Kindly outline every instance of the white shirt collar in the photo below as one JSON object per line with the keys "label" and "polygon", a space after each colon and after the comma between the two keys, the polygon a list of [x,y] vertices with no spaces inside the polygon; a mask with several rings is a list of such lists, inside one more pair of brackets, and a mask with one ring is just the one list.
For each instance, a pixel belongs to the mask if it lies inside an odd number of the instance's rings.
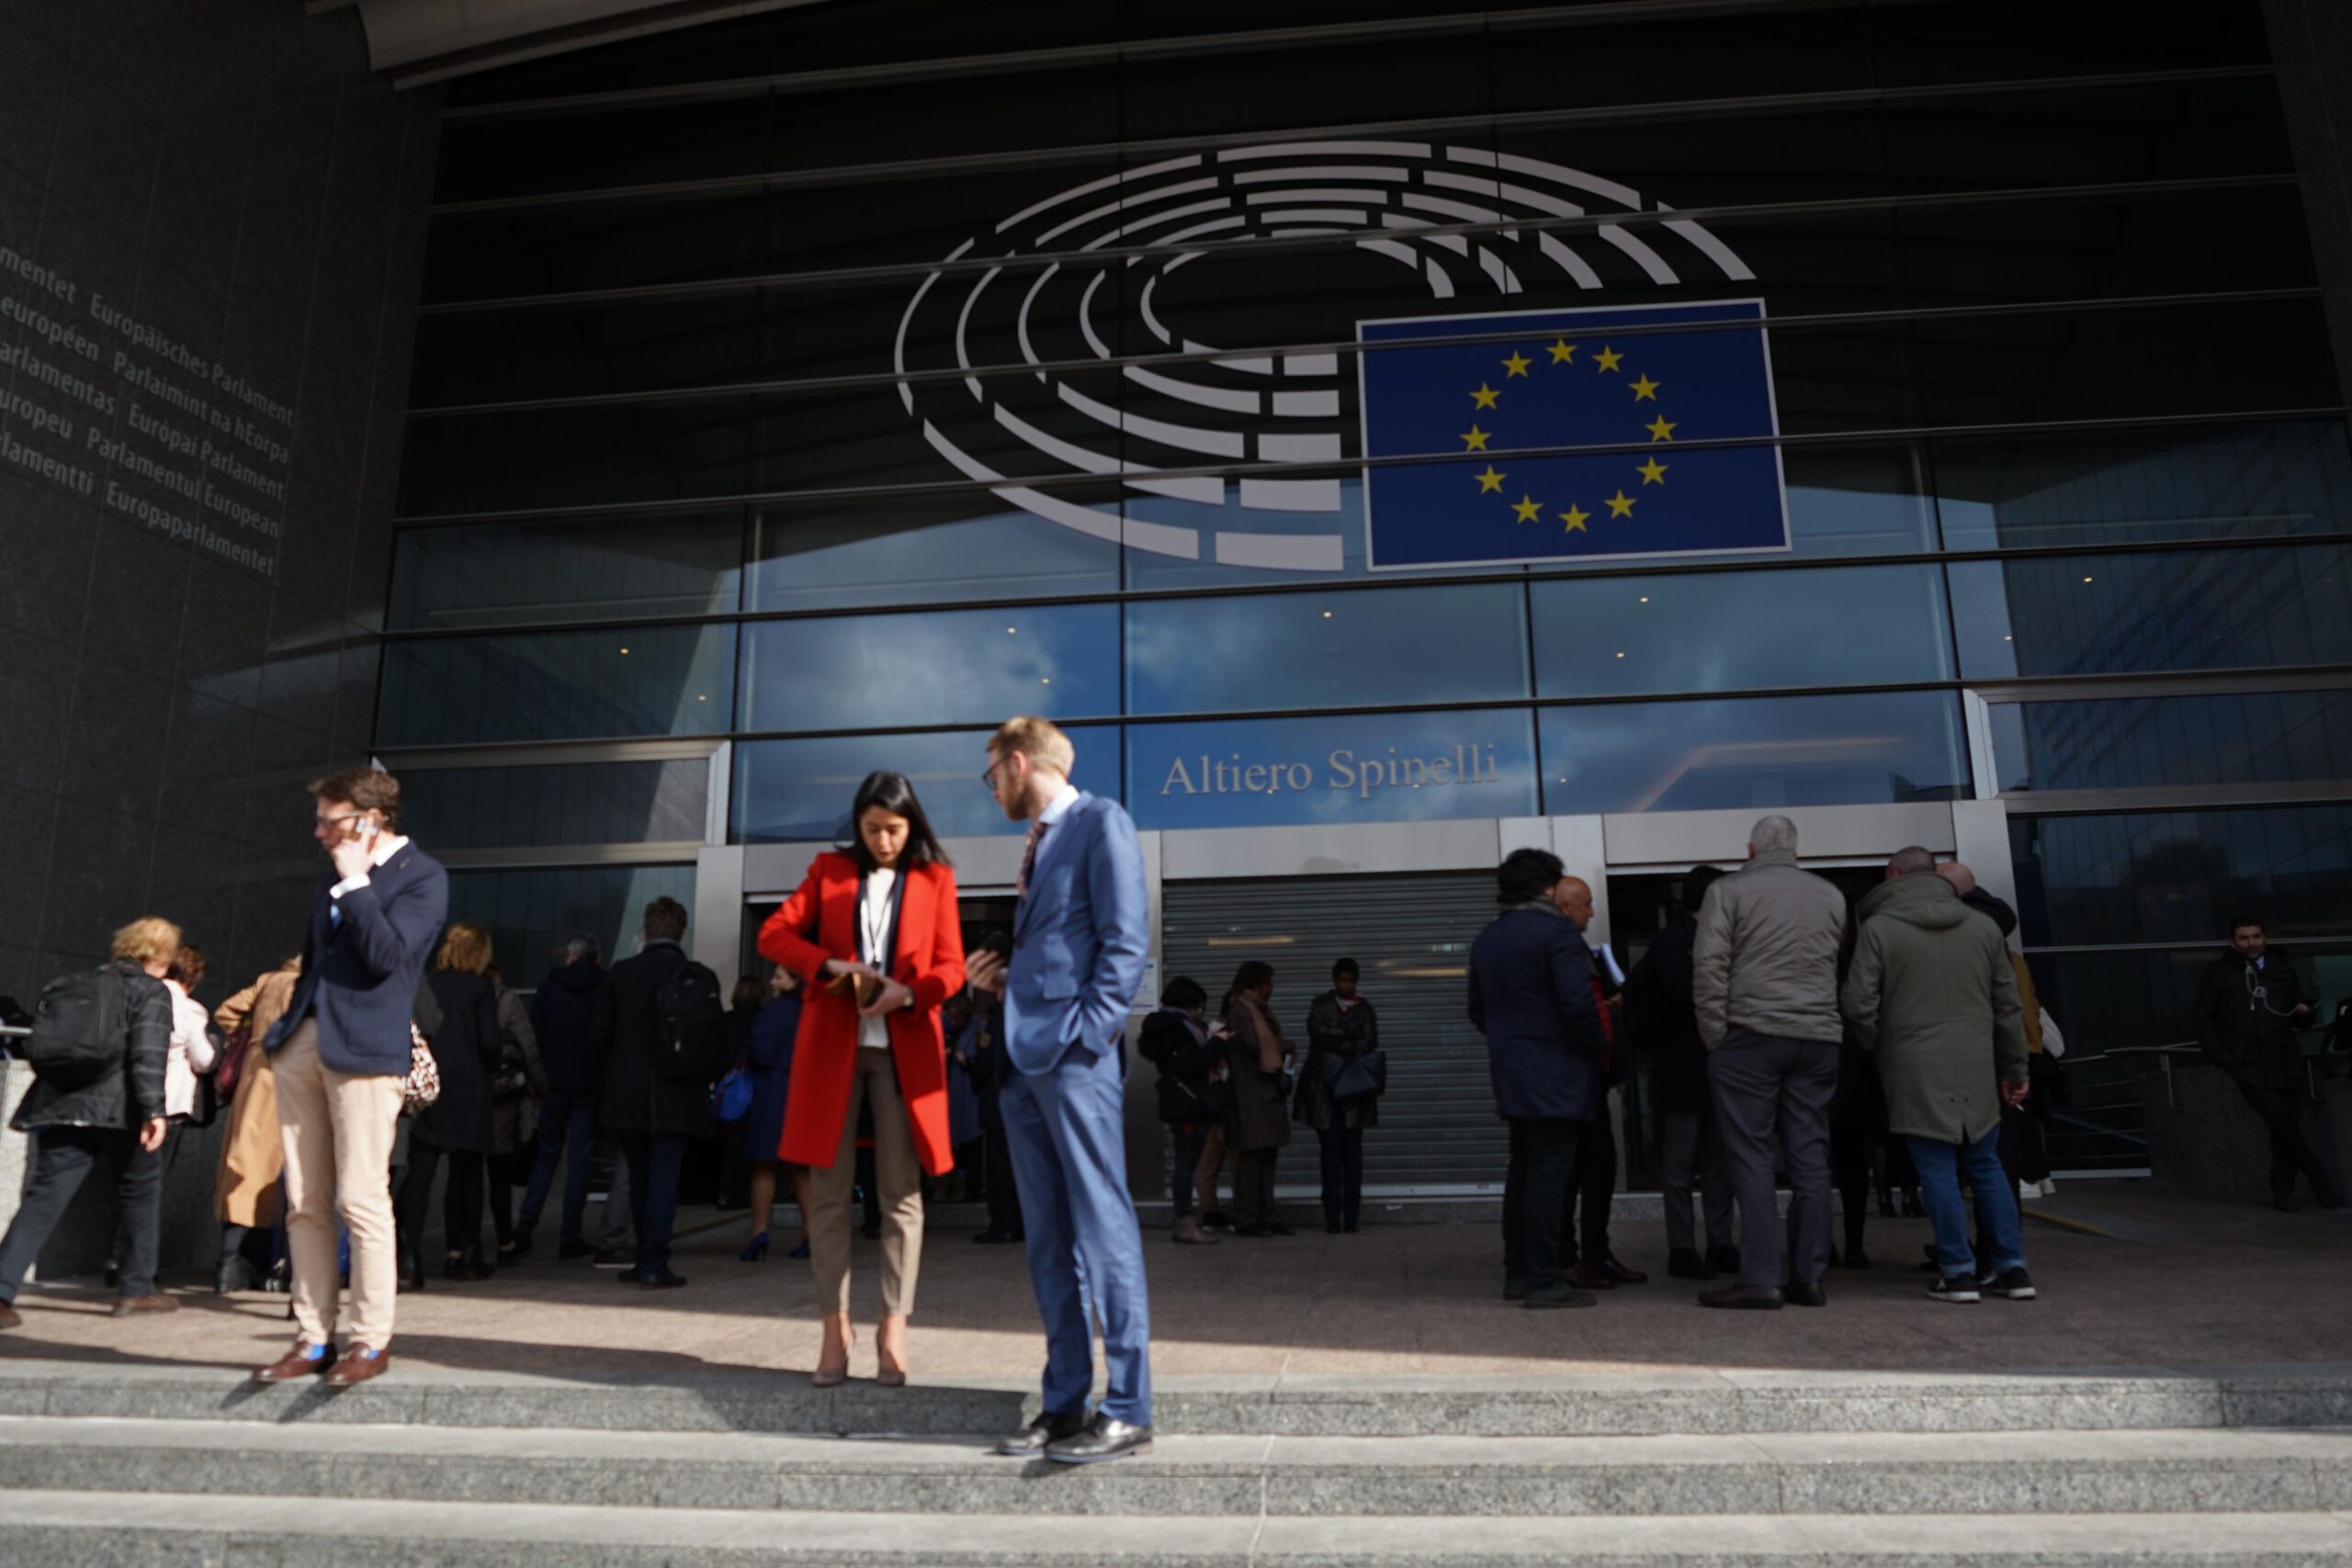
{"label": "white shirt collar", "polygon": [[388,835],[379,838],[371,856],[372,863],[378,867],[384,866],[401,850],[408,845],[410,841],[405,836]]}
{"label": "white shirt collar", "polygon": [[1036,819],[1041,826],[1049,827],[1056,824],[1078,800],[1080,793],[1076,786],[1066,782],[1061,789],[1038,816]]}

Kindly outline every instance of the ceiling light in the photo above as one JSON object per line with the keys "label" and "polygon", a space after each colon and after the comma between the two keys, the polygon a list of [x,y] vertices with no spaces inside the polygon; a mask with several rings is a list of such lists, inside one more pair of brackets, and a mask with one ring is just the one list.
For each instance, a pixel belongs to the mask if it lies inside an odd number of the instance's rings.
{"label": "ceiling light", "polygon": [[2085,584],[2089,584],[2094,581],[2094,578],[2086,574],[2082,580]]}
{"label": "ceiling light", "polygon": [[624,646],[619,649],[620,654],[626,656],[631,651],[628,647]]}
{"label": "ceiling light", "polygon": [[1650,598],[1646,594],[1639,597],[1639,603],[1643,604],[1646,604],[1650,602]]}

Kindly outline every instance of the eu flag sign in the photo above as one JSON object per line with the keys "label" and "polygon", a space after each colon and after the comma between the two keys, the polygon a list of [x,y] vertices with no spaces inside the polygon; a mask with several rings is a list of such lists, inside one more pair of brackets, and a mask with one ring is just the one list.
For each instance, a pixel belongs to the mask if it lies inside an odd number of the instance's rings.
{"label": "eu flag sign", "polygon": [[[1374,570],[1788,550],[1790,540],[1762,301],[1751,299],[1359,322],[1363,343],[1400,342],[1360,355],[1367,561]],[[1529,448],[1617,447],[1591,455],[1525,456]],[[1690,447],[1702,440],[1755,444]]]}

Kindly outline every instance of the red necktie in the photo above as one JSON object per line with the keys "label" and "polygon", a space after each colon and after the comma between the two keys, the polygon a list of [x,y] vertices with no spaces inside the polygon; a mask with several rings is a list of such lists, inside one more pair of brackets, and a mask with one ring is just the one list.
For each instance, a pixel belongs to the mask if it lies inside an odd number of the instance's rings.
{"label": "red necktie", "polygon": [[1016,886],[1018,897],[1025,897],[1034,868],[1039,845],[1046,829],[1046,824],[1040,820],[1032,823],[1026,835],[1023,855]]}

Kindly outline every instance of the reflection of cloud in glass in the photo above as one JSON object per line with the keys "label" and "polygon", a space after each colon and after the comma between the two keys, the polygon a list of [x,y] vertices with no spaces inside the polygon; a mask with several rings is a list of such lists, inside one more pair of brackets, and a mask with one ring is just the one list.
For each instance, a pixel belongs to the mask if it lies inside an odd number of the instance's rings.
{"label": "reflection of cloud in glass", "polygon": [[[1117,588],[1119,546],[1046,524],[1023,511],[998,511],[968,518],[936,521],[911,518],[893,526],[886,502],[844,502],[842,515],[774,514],[763,522],[749,601],[754,610],[845,607],[884,600],[896,603],[1032,593],[1077,594]],[[1119,510],[1113,504],[1092,508],[1115,520]]]}
{"label": "reflection of cloud in glass", "polygon": [[1116,715],[1119,706],[1116,685],[1117,610],[1108,604],[930,613],[769,623],[754,626],[745,667],[747,726],[756,729],[820,729],[1000,720],[1020,711],[1056,716]]}
{"label": "reflection of cloud in glass", "polygon": [[[750,741],[737,744],[732,832],[738,842],[832,841],[847,835],[849,808],[858,784],[873,770],[885,768],[905,773],[913,784],[935,830],[944,836],[981,836],[1021,832],[1023,826],[1009,821],[980,783],[990,728],[955,732]],[[1073,781],[1080,789],[1116,796],[1119,773],[1118,730],[1106,727],[1071,731],[1079,755]]]}

